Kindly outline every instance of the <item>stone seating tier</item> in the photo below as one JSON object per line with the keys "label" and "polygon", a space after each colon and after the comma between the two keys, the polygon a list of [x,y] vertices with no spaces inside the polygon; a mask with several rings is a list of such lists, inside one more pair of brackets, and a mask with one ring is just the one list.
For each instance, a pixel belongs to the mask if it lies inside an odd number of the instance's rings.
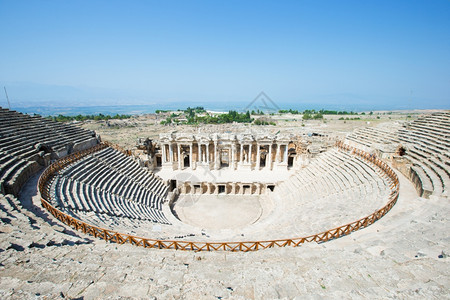
{"label": "stone seating tier", "polygon": [[162,205],[166,200],[168,189],[154,174],[140,167],[138,163],[117,150],[107,147],[106,148],[85,157],[60,170],[52,185],[52,190],[56,191],[54,195],[56,205],[68,212],[74,213],[91,212],[98,214],[149,221],[164,224],[170,224],[162,211]]}
{"label": "stone seating tier", "polygon": [[[274,192],[257,196],[266,201],[277,203],[273,213],[271,208],[263,212],[261,218],[255,223],[242,228],[239,232],[226,229],[214,238],[230,240],[265,239],[274,239],[284,236],[302,236],[329,229],[368,215],[385,204],[389,196],[390,180],[376,167],[350,152],[333,149],[320,154],[305,167],[277,187]],[[136,163],[130,157],[126,165],[121,153],[112,149],[106,148],[88,155],[60,170],[51,188],[54,193],[51,198],[55,199],[52,203],[65,213],[96,226],[139,236],[147,236],[150,231],[153,238],[182,240],[187,237],[193,240],[205,240],[205,234],[200,229],[181,222],[174,217],[166,206],[159,210],[141,200],[145,191],[140,184],[124,187],[127,177],[122,175],[122,166],[129,170],[129,177],[136,173],[131,163]],[[138,203],[126,198],[131,196],[141,201]],[[150,209],[160,215],[151,215],[146,209]],[[128,203],[135,203],[138,207],[130,208]],[[154,230],[155,222],[159,227],[158,231]],[[115,166],[109,170],[104,166]],[[325,216],[318,218],[313,216]]]}
{"label": "stone seating tier", "polygon": [[56,206],[67,212],[75,211],[92,212],[99,214],[105,214],[111,216],[128,218],[141,220],[145,220],[165,224],[170,224],[161,211],[139,203],[137,203],[111,193],[77,181],[58,176],[53,183],[53,189],[55,193],[53,198]]}
{"label": "stone seating tier", "polygon": [[64,227],[53,222],[48,222],[39,216],[47,214],[40,207],[34,208],[35,212],[29,207],[24,207],[17,198],[10,194],[4,195],[0,193],[0,217],[2,221],[2,232],[0,232],[0,248],[4,251],[12,251],[10,249],[17,251],[22,251],[34,248],[43,249],[47,247],[60,246],[70,246],[90,243],[90,238],[86,237],[82,238],[69,230],[67,231]]}
{"label": "stone seating tier", "polygon": [[[50,157],[56,158],[78,150],[82,150],[93,146],[98,143],[95,133],[70,125],[62,124],[55,122],[36,116],[30,116],[6,109],[0,107],[0,151],[3,157],[0,166],[0,188],[3,193],[10,193],[18,196],[21,187],[31,175],[41,168],[49,163]],[[45,145],[46,147],[38,146]]]}
{"label": "stone seating tier", "polygon": [[439,196],[448,197],[449,193],[450,179],[449,175],[450,157],[450,113],[437,113],[422,117],[406,124],[401,128],[393,132],[388,132],[384,130],[376,128],[361,128],[356,130],[351,134],[347,136],[347,140],[372,149],[377,148],[378,144],[382,144],[387,142],[396,145],[402,145],[406,151],[404,158],[409,160],[410,169],[405,171],[410,179],[415,185],[420,196],[427,198],[432,195]]}

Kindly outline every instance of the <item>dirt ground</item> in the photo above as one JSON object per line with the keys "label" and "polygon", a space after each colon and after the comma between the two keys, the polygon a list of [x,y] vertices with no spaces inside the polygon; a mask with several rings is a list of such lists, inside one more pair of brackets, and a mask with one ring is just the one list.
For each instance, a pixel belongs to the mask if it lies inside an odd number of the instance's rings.
{"label": "dirt ground", "polygon": [[[174,132],[233,132],[259,130],[268,131],[272,133],[280,132],[319,132],[333,136],[344,137],[347,133],[352,131],[356,128],[364,126],[376,126],[382,123],[395,123],[409,121],[415,119],[424,113],[429,111],[409,111],[387,112],[382,111],[378,112],[374,112],[371,116],[368,111],[365,115],[324,115],[324,120],[302,120],[302,115],[283,114],[279,115],[269,116],[277,125],[224,124],[216,125],[211,124],[205,125],[161,125],[160,122],[165,119],[165,116],[153,114],[142,115],[123,120],[95,121],[87,121],[77,124],[85,129],[94,130],[101,136],[103,141],[108,141],[129,149],[135,145],[138,138],[143,138],[158,139],[160,133]],[[346,118],[360,118],[360,120],[345,120]],[[257,118],[262,117],[254,115],[253,118]]]}

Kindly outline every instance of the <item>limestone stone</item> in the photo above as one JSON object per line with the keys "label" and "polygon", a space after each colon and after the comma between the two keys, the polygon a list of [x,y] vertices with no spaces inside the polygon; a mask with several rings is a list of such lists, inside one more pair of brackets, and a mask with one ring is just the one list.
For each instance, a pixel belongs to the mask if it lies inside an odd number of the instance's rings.
{"label": "limestone stone", "polygon": [[[378,153],[376,148],[382,138],[409,144],[405,159],[422,169],[431,181],[439,178],[440,184],[434,184],[431,197],[424,199],[417,193],[416,184],[407,174],[396,170],[400,183],[400,195],[396,204],[385,216],[370,226],[346,236],[322,244],[310,243],[297,247],[273,248],[255,252],[188,252],[176,250],[146,249],[130,245],[108,243],[84,234],[62,224],[42,208],[36,186],[39,173],[32,175],[23,187],[19,196],[0,194],[0,298],[5,299],[167,299],[301,299],[306,298],[321,299],[405,298],[448,299],[450,282],[448,225],[450,213],[445,174],[448,174],[448,112],[426,115],[406,125],[392,124],[393,130],[383,127],[386,131],[369,130],[355,131],[354,146],[365,144],[370,153]],[[304,233],[350,220],[379,208],[384,202],[389,183],[381,176],[379,171],[347,154],[328,149],[316,156],[277,186],[272,194],[274,203],[260,202],[262,207],[271,207],[262,221],[243,230],[204,230],[180,222],[169,225],[182,239],[193,238],[199,240],[228,237],[245,239],[249,237],[278,236],[290,233]],[[163,224],[160,231],[144,231],[146,221],[110,216],[100,219],[99,213],[81,214],[87,220],[111,225],[114,220],[119,228],[154,235],[169,236]],[[394,158],[389,152],[392,148],[386,147],[383,156],[395,167]],[[170,214],[170,209],[166,202],[164,214]],[[0,116],[12,113],[2,109]],[[29,118],[13,114],[24,121]],[[316,219],[314,214],[321,215],[324,219]],[[0,147],[7,143],[3,138]],[[209,150],[213,153],[213,142]]]}

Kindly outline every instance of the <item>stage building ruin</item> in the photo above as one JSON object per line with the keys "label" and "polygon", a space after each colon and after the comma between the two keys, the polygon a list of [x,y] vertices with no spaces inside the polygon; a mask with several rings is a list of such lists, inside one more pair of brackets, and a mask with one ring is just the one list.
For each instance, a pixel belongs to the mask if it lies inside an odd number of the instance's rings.
{"label": "stage building ruin", "polygon": [[280,136],[264,135],[242,134],[176,134],[170,133],[168,134],[160,134],[160,149],[155,155],[157,167],[182,170],[188,168],[195,169],[201,166],[205,166],[211,170],[217,170],[223,168],[227,168],[235,170],[285,169],[292,166],[297,155],[295,141],[292,136],[284,135]]}

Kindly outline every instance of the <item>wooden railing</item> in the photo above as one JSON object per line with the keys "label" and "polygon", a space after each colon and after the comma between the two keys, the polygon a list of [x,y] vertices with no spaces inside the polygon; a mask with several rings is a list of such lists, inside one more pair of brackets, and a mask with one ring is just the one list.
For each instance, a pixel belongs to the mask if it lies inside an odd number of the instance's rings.
{"label": "wooden railing", "polygon": [[276,247],[284,247],[288,246],[295,247],[307,242],[313,242],[320,243],[329,241],[349,234],[362,228],[369,226],[384,216],[395,204],[398,198],[399,192],[399,183],[398,178],[394,171],[385,163],[376,157],[365,152],[347,145],[340,141],[336,143],[336,147],[343,151],[347,151],[375,165],[379,168],[381,175],[388,183],[391,191],[389,195],[387,204],[373,213],[363,218],[347,224],[319,233],[309,236],[274,240],[258,241],[226,242],[201,242],[166,240],[153,239],[134,236],[91,225],[66,214],[57,209],[50,204],[50,190],[51,180],[55,173],[70,164],[88,155],[105,148],[109,146],[105,144],[100,144],[92,148],[72,154],[59,160],[47,168],[42,174],[39,180],[38,186],[41,194],[41,200],[42,206],[48,210],[53,216],[65,224],[77,230],[103,240],[120,244],[130,244],[147,248],[172,249],[182,250],[205,251],[221,250],[230,251],[253,251]]}

